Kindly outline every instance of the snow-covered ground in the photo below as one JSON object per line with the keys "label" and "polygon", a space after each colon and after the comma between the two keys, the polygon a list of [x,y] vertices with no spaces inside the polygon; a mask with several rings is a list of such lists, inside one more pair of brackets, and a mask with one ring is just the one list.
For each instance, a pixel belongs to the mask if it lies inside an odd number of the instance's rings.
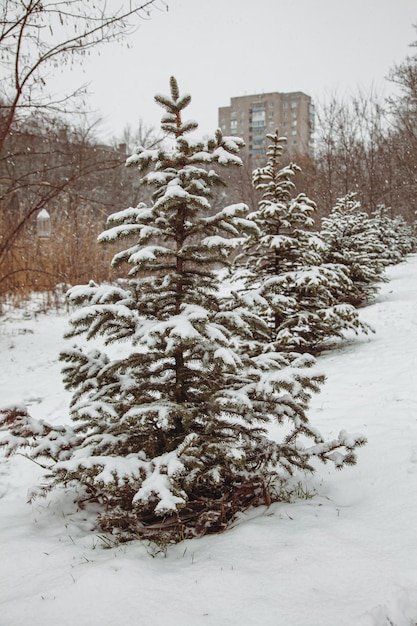
{"label": "snow-covered ground", "polygon": [[[280,503],[247,512],[231,529],[221,535],[186,541],[157,554],[147,544],[138,542],[105,548],[109,542],[95,532],[85,512],[75,512],[69,497],[58,491],[30,505],[26,503],[27,492],[42,474],[41,468],[23,457],[0,458],[0,626],[166,626],[415,626],[417,622],[417,405],[417,254],[387,270],[390,282],[382,285],[376,303],[360,311],[361,319],[373,325],[377,334],[350,339],[344,347],[320,357],[319,363],[329,379],[311,405],[310,420],[328,437],[342,429],[367,435],[368,445],[358,451],[358,465],[338,472],[328,466],[319,466],[315,476],[299,476],[301,498],[293,504]],[[58,358],[67,317],[53,314],[30,319],[17,310],[0,319],[0,407],[15,402],[28,404],[32,416],[61,423],[66,420],[70,394],[63,389]]]}

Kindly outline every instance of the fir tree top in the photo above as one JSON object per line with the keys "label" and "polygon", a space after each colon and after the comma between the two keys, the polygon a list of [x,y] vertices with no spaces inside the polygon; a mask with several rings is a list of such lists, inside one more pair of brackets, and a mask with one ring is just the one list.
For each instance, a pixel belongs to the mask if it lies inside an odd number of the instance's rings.
{"label": "fir tree top", "polygon": [[250,215],[258,224],[262,225],[262,231],[264,235],[277,234],[283,229],[287,230],[299,226],[308,227],[312,226],[314,222],[310,215],[316,210],[316,204],[303,193],[293,197],[295,188],[294,177],[301,169],[297,164],[291,162],[283,168],[280,163],[282,159],[286,138],[280,137],[277,129],[275,133],[265,135],[270,142],[267,149],[267,166],[255,169],[253,173],[253,185],[262,195],[258,209]]}

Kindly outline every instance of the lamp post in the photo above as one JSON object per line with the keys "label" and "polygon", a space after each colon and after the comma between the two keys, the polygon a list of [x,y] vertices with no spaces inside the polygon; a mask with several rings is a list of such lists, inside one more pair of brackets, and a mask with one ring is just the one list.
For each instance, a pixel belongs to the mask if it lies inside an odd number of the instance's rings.
{"label": "lamp post", "polygon": [[50,238],[51,234],[51,223],[50,216],[46,209],[42,209],[38,214],[36,219],[37,229],[37,234],[38,238],[42,238],[45,239]]}

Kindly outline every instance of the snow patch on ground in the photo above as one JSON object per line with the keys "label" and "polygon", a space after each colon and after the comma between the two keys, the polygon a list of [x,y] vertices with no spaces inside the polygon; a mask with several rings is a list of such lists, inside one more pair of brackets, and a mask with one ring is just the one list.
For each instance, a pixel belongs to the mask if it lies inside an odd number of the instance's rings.
{"label": "snow patch on ground", "polygon": [[[0,460],[0,626],[115,626],[161,625],[184,626],[416,626],[417,622],[417,424],[417,255],[410,255],[405,263],[388,268],[389,283],[382,284],[376,303],[360,310],[361,320],[374,326],[376,335],[347,338],[346,344],[319,357],[319,365],[328,378],[321,393],[313,398],[309,417],[328,439],[344,429],[365,434],[369,444],[358,451],[358,465],[338,472],[329,466],[318,465],[315,476],[298,476],[306,496],[293,504],[280,503],[246,512],[226,533],[183,542],[159,553],[145,543],[138,542],[117,546],[94,530],[91,513],[73,508],[74,494],[61,490],[27,505],[27,493],[42,476],[42,469],[21,456]],[[26,404],[32,416],[54,423],[68,423],[69,394],[63,387],[58,354],[68,343],[62,338],[68,322],[65,315],[30,316],[17,313],[0,320],[0,405]]]}

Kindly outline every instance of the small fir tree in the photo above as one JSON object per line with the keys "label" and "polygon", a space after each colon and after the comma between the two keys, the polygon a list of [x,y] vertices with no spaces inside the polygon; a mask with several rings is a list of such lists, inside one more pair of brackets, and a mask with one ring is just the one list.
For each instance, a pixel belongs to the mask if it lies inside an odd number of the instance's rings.
{"label": "small fir tree", "polygon": [[352,284],[345,294],[346,300],[356,306],[364,305],[370,302],[379,290],[378,283],[386,280],[384,276],[384,257],[385,247],[380,238],[379,225],[363,211],[355,193],[350,193],[338,200],[330,215],[322,220],[321,236],[327,244],[325,256],[327,262],[340,263],[347,267]]}
{"label": "small fir tree", "polygon": [[402,215],[399,215],[392,218],[394,231],[395,231],[397,239],[397,246],[400,252],[402,259],[408,254],[416,252],[417,246],[416,229],[406,221]]}
{"label": "small fir tree", "polygon": [[[21,446],[28,446],[30,457],[50,460],[49,485],[76,485],[87,497],[102,504],[98,525],[106,531],[121,532],[123,536],[173,540],[220,530],[243,508],[279,498],[280,476],[296,469],[313,470],[312,459],[330,460],[338,467],[355,462],[355,448],[364,443],[363,436],[349,436],[343,430],[337,439],[327,442],[309,422],[306,413],[311,394],[318,391],[324,379],[311,356],[261,350],[244,353],[241,342],[251,343],[254,333],[268,333],[264,322],[247,308],[221,295],[218,267],[228,263],[230,252],[240,241],[244,230],[255,225],[243,217],[248,208],[240,204],[228,206],[211,216],[210,191],[222,181],[212,167],[239,164],[238,150],[242,140],[223,137],[220,131],[203,143],[187,136],[197,123],[183,121],[183,111],[190,101],[189,95],[180,95],[176,81],[172,77],[170,96],[155,96],[165,111],[161,128],[174,139],[172,148],[140,149],[127,162],[143,173],[143,182],[154,190],[152,203],[120,211],[109,218],[109,228],[99,237],[102,243],[128,242],[128,246],[114,256],[114,267],[129,267],[126,281],[115,286],[91,284],[71,289],[70,301],[81,307],[71,318],[70,338],[85,336],[93,349],[75,346],[63,352],[65,386],[74,391],[71,405],[72,427],[58,427],[33,420],[22,407],[4,411],[0,423],[11,432],[2,442],[9,454]],[[282,442],[274,441],[268,434],[269,423],[287,424]]]}
{"label": "small fir tree", "polygon": [[285,167],[280,166],[285,138],[280,138],[277,131],[268,135],[267,166],[256,169],[253,174],[253,183],[257,191],[261,193],[258,209],[247,217],[257,225],[258,230],[247,239],[243,252],[237,259],[237,265],[244,265],[236,272],[236,277],[243,282],[245,292],[249,291],[259,311],[269,324],[270,332],[269,340],[280,350],[317,351],[336,338],[342,338],[346,330],[362,330],[367,332],[370,328],[360,322],[355,307],[344,302],[344,294],[353,287],[344,265],[333,263],[324,263],[323,256],[326,246],[317,234],[310,230],[314,223],[313,216],[317,206],[303,193],[295,194],[294,176],[300,169],[294,162]]}
{"label": "small fir tree", "polygon": [[381,203],[373,214],[373,223],[378,234],[378,237],[383,246],[383,250],[380,256],[381,260],[384,265],[396,264],[401,262],[404,257],[415,249],[415,243],[411,226],[407,224],[402,216],[391,217],[391,209]]}

